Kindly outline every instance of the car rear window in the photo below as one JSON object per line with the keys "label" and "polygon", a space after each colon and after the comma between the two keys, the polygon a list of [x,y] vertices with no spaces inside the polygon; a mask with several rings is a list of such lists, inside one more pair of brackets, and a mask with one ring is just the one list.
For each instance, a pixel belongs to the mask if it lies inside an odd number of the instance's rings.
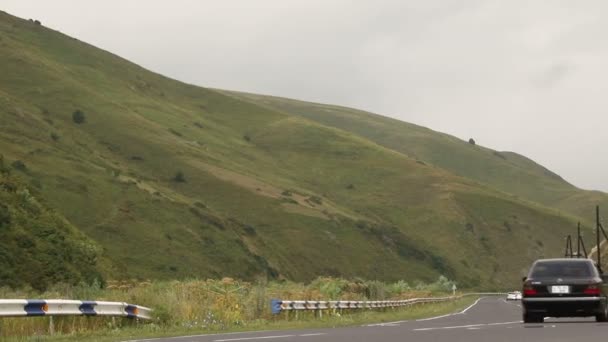
{"label": "car rear window", "polygon": [[593,267],[589,262],[581,261],[545,261],[541,262],[537,262],[533,267],[530,273],[530,278],[559,277],[566,278],[570,277],[575,278],[582,278],[595,276]]}

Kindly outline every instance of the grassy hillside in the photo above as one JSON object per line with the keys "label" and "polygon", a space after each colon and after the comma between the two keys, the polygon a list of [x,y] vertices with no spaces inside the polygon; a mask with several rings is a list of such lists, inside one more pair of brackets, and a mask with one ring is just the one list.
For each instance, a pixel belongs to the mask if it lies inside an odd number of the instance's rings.
{"label": "grassy hillside", "polygon": [[48,204],[102,246],[113,267],[107,273],[110,278],[266,277],[308,280],[324,275],[388,280],[432,281],[441,274],[457,279],[462,286],[501,286],[515,284],[534,258],[562,253],[563,236],[574,228],[577,219],[469,179],[429,159],[397,149],[354,130],[294,115],[291,111],[239,99],[214,90],[187,85],[153,73],[116,56],[32,22],[0,13],[0,149],[8,161],[23,166],[19,174]]}
{"label": "grassy hillside", "polygon": [[473,145],[452,136],[434,131],[427,128],[351,108],[306,102],[277,97],[226,91],[224,93],[246,100],[252,103],[309,119],[325,125],[347,131],[416,159],[435,165],[455,174],[466,177],[505,192],[575,215],[588,222],[593,221],[593,207],[598,204],[608,207],[608,197],[605,193],[581,190],[568,183],[558,175],[529,159],[516,153],[495,151],[478,145]]}
{"label": "grassy hillside", "polygon": [[[39,290],[45,290],[50,284],[61,283],[77,284],[81,282],[90,283],[96,282],[100,284],[103,280],[101,273],[103,262],[100,247],[85,236],[58,214],[47,209],[19,179],[11,175],[12,168],[6,164],[0,154],[0,285],[5,286],[18,287],[29,286]],[[17,162],[16,167],[21,167]]]}

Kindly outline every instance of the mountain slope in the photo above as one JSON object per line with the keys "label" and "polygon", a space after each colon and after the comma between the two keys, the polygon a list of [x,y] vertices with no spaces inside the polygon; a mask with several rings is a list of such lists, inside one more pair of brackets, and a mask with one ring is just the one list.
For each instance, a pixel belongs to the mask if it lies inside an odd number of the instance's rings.
{"label": "mountain slope", "polygon": [[44,290],[50,285],[57,283],[102,282],[103,278],[101,274],[104,263],[100,247],[85,236],[58,214],[48,210],[29,190],[18,178],[11,176],[11,168],[5,164],[0,154],[0,285],[13,287],[30,286],[39,290]]}
{"label": "mountain slope", "polygon": [[123,59],[39,25],[0,12],[0,150],[11,163],[20,163],[28,170],[19,172],[45,201],[103,247],[112,264],[108,277],[153,278],[214,277],[230,276],[249,279],[261,276],[306,280],[322,275],[386,279],[434,280],[440,273],[455,278],[464,286],[502,286],[519,283],[520,275],[534,258],[561,253],[563,236],[575,226],[575,219],[460,176],[361,135],[212,90],[184,84],[150,72]]}
{"label": "mountain slope", "polygon": [[277,97],[226,91],[222,92],[250,102],[287,113],[299,116],[364,137],[378,144],[431,164],[436,165],[455,174],[472,179],[497,189],[574,215],[589,223],[593,222],[593,207],[598,204],[608,206],[608,196],[602,192],[581,190],[568,183],[558,175],[529,159],[513,152],[499,152],[476,145],[472,145],[457,138],[422,127],[382,116],[350,108],[301,101]]}

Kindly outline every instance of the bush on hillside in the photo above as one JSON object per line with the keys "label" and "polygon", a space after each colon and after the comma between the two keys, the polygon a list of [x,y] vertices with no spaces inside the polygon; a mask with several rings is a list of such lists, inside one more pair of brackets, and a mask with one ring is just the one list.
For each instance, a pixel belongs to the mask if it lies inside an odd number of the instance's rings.
{"label": "bush on hillside", "polygon": [[6,205],[0,204],[0,227],[2,227],[11,223],[11,218],[10,214],[9,209]]}
{"label": "bush on hillside", "polygon": [[186,181],[184,173],[182,171],[178,171],[173,178],[173,181],[180,183],[185,183]]}
{"label": "bush on hillside", "polygon": [[172,128],[168,128],[168,131],[176,136],[181,137],[183,136],[182,133],[179,132]]}
{"label": "bush on hillside", "polygon": [[476,144],[475,140],[472,138],[470,138],[468,142],[470,143],[468,144],[475,145]]}
{"label": "bush on hillside", "polygon": [[9,175],[0,175],[0,252],[0,285],[14,288],[27,286],[42,291],[51,285],[59,283],[70,284],[103,282],[98,263],[101,257],[101,249],[64,218],[43,206],[30,192],[24,183]]}
{"label": "bush on hillside", "polygon": [[85,113],[80,110],[77,110],[73,112],[72,117],[74,123],[78,124],[82,124],[86,122],[86,120]]}
{"label": "bush on hillside", "polygon": [[16,160],[10,165],[15,169],[21,171],[26,171],[27,168],[24,162],[20,160]]}
{"label": "bush on hillside", "polygon": [[314,195],[313,195],[308,198],[308,202],[311,203],[311,202],[318,205],[322,205],[322,201],[321,197]]}

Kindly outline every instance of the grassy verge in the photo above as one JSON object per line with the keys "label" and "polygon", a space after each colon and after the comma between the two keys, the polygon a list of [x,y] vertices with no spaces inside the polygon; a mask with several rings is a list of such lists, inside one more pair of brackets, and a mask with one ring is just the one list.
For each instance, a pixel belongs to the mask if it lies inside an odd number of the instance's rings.
{"label": "grassy verge", "polygon": [[380,322],[430,316],[453,311],[469,303],[470,299],[434,304],[423,304],[397,309],[379,309],[375,311],[360,311],[324,312],[321,319],[312,312],[299,312],[297,316],[288,314],[272,315],[269,306],[271,298],[321,300],[381,300],[436,296],[444,296],[453,283],[441,276],[436,282],[429,284],[417,283],[411,285],[405,282],[385,283],[379,281],[349,280],[334,278],[320,278],[308,284],[295,283],[286,281],[269,282],[260,280],[254,283],[242,282],[227,278],[220,280],[161,281],[155,282],[113,282],[102,288],[99,284],[74,286],[58,285],[43,293],[25,289],[17,291],[0,287],[0,298],[39,298],[48,299],[57,298],[87,300],[121,301],[153,308],[153,320],[144,322],[108,317],[52,317],[44,317],[0,318],[0,340],[81,340],[86,337],[96,340],[114,340],[141,337],[184,335],[241,331],[343,326],[371,322]]}
{"label": "grassy verge", "polygon": [[22,337],[7,338],[7,341],[76,341],[83,340],[108,341],[115,341],[146,338],[179,336],[188,335],[225,333],[246,331],[329,328],[352,326],[367,324],[416,319],[436,316],[459,311],[471,304],[478,298],[474,297],[467,297],[461,299],[443,303],[421,304],[408,307],[383,311],[366,311],[337,315],[324,314],[323,318],[313,317],[312,313],[300,313],[298,320],[291,319],[284,313],[270,320],[263,319],[249,322],[240,326],[235,326],[225,329],[212,328],[208,329],[197,327],[190,328],[185,326],[162,327],[155,324],[131,324],[120,329],[104,329],[93,332],[78,333],[67,335]]}

